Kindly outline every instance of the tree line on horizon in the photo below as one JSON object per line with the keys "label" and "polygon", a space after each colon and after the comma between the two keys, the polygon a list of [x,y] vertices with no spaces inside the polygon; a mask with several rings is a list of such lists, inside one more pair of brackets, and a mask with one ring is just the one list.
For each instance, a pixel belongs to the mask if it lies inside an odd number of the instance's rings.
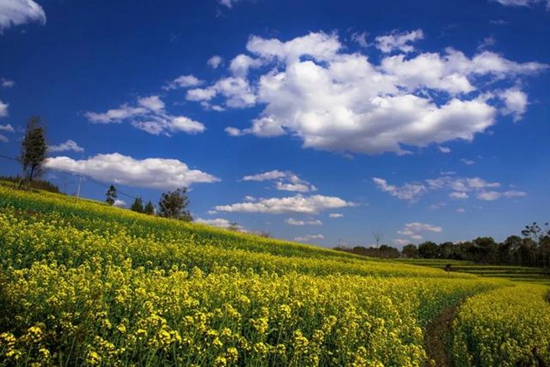
{"label": "tree line on horizon", "polygon": [[418,245],[410,244],[405,245],[401,251],[394,247],[385,244],[370,247],[360,246],[350,247],[338,246],[334,249],[359,255],[380,258],[405,258],[462,260],[491,265],[509,265],[539,267],[550,268],[550,226],[548,222],[541,226],[535,222],[524,227],[520,236],[514,235],[509,236],[502,242],[497,242],[491,237],[479,237],[471,241],[466,241],[455,243],[451,242],[437,243],[430,241],[426,241]]}

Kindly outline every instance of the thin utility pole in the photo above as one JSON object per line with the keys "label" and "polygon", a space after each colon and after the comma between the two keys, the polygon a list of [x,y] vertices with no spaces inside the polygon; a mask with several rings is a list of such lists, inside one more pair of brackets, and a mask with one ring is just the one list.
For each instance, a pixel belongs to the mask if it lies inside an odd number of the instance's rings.
{"label": "thin utility pole", "polygon": [[77,192],[77,201],[80,197],[80,192],[82,180],[82,174],[79,175],[79,180]]}

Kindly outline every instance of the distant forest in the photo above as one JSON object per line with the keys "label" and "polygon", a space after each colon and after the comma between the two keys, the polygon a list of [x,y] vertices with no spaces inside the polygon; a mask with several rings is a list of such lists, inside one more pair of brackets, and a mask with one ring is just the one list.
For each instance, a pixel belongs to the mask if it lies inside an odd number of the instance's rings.
{"label": "distant forest", "polygon": [[465,260],[483,264],[500,265],[514,265],[550,268],[550,228],[548,222],[541,226],[536,222],[522,229],[521,236],[515,235],[509,236],[504,242],[498,243],[491,237],[479,237],[474,240],[456,243],[446,242],[439,244],[429,241],[422,243],[417,246],[413,244],[408,244],[400,251],[392,246],[384,245],[377,247],[369,247],[359,246],[348,248],[339,246],[334,249],[364,256],[383,258],[413,258]]}

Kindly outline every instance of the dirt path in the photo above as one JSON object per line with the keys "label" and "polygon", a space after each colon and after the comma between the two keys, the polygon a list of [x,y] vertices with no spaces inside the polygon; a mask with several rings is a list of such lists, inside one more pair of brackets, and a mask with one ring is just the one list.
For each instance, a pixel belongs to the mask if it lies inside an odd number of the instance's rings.
{"label": "dirt path", "polygon": [[440,315],[427,325],[424,340],[424,344],[429,360],[434,361],[428,363],[429,366],[446,367],[452,366],[451,350],[452,334],[452,324],[458,310],[458,305],[444,309]]}

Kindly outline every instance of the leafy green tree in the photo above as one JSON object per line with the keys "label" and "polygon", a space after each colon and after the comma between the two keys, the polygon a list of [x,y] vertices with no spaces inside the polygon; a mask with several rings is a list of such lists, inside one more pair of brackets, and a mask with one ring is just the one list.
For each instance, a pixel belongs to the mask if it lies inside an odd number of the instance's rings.
{"label": "leafy green tree", "polygon": [[440,250],[439,246],[435,243],[430,241],[427,241],[421,244],[420,244],[418,248],[419,254],[420,257],[428,259],[437,258],[440,256]]}
{"label": "leafy green tree", "polygon": [[155,208],[151,201],[148,201],[148,202],[145,206],[143,210],[143,213],[150,215],[154,215],[155,213]]}
{"label": "leafy green tree", "polygon": [[174,191],[169,191],[162,194],[161,199],[159,203],[159,215],[162,217],[177,219],[182,221],[191,222],[193,219],[190,213],[186,208],[187,208],[189,204],[189,200],[187,196],[187,188],[180,188]]}
{"label": "leafy green tree", "polygon": [[418,247],[413,244],[408,244],[404,246],[402,250],[402,255],[407,258],[414,258],[418,257]]}
{"label": "leafy green tree", "polygon": [[107,192],[106,193],[106,200],[105,200],[108,204],[112,206],[115,202],[117,197],[117,191],[114,185],[110,185],[110,186]]}
{"label": "leafy green tree", "polygon": [[32,182],[34,177],[40,175],[46,156],[47,147],[45,137],[45,133],[43,128],[40,124],[40,116],[34,116],[29,119],[22,145],[21,161],[23,166],[23,179],[20,181],[19,188],[21,188],[24,181]]}
{"label": "leafy green tree", "polygon": [[141,197],[137,197],[134,202],[131,206],[130,208],[131,210],[139,213],[143,213],[144,211],[143,201],[142,201]]}

